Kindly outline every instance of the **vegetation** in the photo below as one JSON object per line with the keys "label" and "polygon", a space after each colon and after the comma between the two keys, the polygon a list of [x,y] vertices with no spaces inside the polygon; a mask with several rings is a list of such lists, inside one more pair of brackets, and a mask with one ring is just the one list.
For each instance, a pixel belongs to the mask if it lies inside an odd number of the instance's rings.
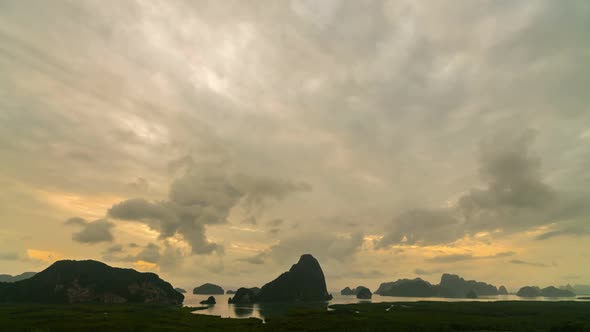
{"label": "vegetation", "polygon": [[334,311],[305,310],[295,311],[286,316],[267,319],[266,325],[257,319],[231,319],[192,314],[196,308],[185,308],[166,306],[153,306],[142,304],[102,305],[98,304],[62,305],[0,305],[0,326],[2,331],[208,331],[590,331],[590,303],[580,302],[515,302],[443,302],[365,303],[330,306]]}
{"label": "vegetation", "polygon": [[186,308],[140,304],[105,305],[99,304],[57,305],[30,305],[18,304],[16,305],[0,305],[0,331],[33,331],[37,332],[72,331],[193,331],[251,331],[262,323],[257,319],[224,319],[213,316],[198,315],[190,313],[196,308]]}
{"label": "vegetation", "polygon": [[62,260],[54,263],[46,269],[36,274],[30,278],[11,283],[0,283],[0,303],[52,303],[56,304],[77,303],[121,303],[125,302],[142,303],[181,304],[185,297],[173,289],[169,283],[161,279],[155,273],[141,273],[132,269],[115,268],[98,261],[88,260],[79,261],[69,260]]}

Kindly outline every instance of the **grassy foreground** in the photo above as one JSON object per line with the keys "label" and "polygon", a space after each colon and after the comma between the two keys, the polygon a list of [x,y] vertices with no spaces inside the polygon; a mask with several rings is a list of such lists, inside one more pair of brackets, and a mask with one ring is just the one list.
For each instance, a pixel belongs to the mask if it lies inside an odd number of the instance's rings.
{"label": "grassy foreground", "polygon": [[398,303],[367,303],[331,306],[335,311],[295,311],[287,316],[268,319],[266,325],[256,319],[224,319],[217,317],[191,314],[191,309],[185,308],[139,305],[0,305],[0,331],[190,331],[590,331],[590,303],[576,302],[462,302],[455,303],[439,302]]}

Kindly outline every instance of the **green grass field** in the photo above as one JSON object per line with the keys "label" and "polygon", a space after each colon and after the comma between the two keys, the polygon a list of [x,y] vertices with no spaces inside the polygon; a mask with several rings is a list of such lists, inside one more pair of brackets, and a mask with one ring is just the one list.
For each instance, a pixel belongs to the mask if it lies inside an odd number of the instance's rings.
{"label": "green grass field", "polygon": [[268,319],[266,324],[256,319],[231,319],[192,314],[190,308],[167,307],[143,305],[0,305],[0,331],[140,331],[590,331],[590,303],[576,302],[460,302],[456,303],[438,302],[412,303],[367,303],[343,305],[332,305],[333,311],[294,311],[290,315]]}

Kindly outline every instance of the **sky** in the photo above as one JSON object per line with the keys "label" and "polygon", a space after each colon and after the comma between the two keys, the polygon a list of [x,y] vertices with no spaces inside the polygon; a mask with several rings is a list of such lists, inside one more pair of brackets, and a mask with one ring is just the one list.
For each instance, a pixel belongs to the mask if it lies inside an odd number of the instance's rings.
{"label": "sky", "polygon": [[525,285],[590,284],[590,38],[590,1],[557,1],[351,1],[231,1],[69,1],[1,0],[0,6],[0,274],[39,271],[58,259],[97,259],[111,265],[155,272],[176,286],[189,288],[211,281],[227,287],[260,286],[293,265],[301,254],[310,253],[320,260],[330,290],[361,285],[375,288],[382,282],[418,277],[436,283],[445,272],[516,289]]}

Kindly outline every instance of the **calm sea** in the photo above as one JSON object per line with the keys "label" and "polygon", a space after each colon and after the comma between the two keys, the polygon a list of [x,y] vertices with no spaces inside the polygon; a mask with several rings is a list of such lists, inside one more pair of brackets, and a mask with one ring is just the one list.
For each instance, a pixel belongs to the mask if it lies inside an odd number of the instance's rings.
{"label": "calm sea", "polygon": [[[228,298],[234,295],[215,295],[217,304],[208,306],[207,309],[195,311],[195,314],[213,315],[217,316],[235,318],[246,318],[253,317],[263,319],[274,316],[283,315],[296,308],[311,308],[328,310],[328,305],[335,304],[346,304],[364,302],[404,302],[427,301],[444,301],[448,302],[471,301],[520,301],[524,300],[529,301],[584,301],[576,298],[523,298],[513,295],[507,295],[488,297],[482,297],[475,299],[438,298],[434,297],[426,298],[402,297],[396,297],[373,295],[372,300],[360,300],[353,296],[346,296],[338,295],[333,293],[334,299],[328,302],[314,302],[302,304],[293,304],[281,303],[245,305],[241,304],[228,304]],[[184,306],[202,307],[199,302],[208,298],[208,296],[202,295],[185,294]]]}

